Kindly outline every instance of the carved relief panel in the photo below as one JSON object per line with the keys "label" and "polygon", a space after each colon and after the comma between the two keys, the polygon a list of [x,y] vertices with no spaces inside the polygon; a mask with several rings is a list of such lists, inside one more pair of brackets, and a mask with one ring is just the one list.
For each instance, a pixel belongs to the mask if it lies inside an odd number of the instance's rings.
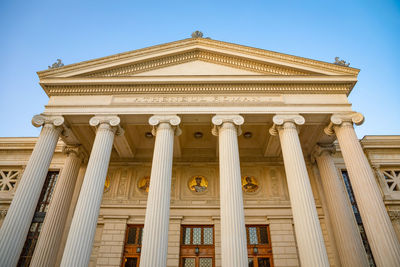
{"label": "carved relief panel", "polygon": [[216,200],[219,193],[218,167],[214,165],[209,165],[206,164],[202,165],[197,165],[177,166],[176,169],[177,173],[177,177],[179,181],[179,199],[184,200]]}
{"label": "carved relief panel", "polygon": [[273,167],[264,168],[266,175],[267,195],[269,200],[288,200],[288,195],[286,182],[286,178],[283,167],[281,166],[271,166]]}
{"label": "carved relief panel", "polygon": [[[178,205],[189,205],[202,202],[214,205],[218,205],[219,195],[219,168],[217,164],[205,164],[199,164],[175,165],[172,172],[171,187],[171,203]],[[110,166],[104,189],[103,198],[103,202],[107,203],[136,204],[145,204],[147,199],[150,182],[151,164],[147,163],[143,166]],[[287,187],[285,174],[283,166],[265,166],[265,164],[246,164],[241,167],[243,196],[244,200],[251,204],[264,202],[269,203],[276,201],[288,201],[288,196]]]}

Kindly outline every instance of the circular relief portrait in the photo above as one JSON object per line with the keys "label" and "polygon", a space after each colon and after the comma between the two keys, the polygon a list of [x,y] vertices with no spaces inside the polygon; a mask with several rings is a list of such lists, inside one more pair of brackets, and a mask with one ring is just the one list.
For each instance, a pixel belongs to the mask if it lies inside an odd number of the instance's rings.
{"label": "circular relief portrait", "polygon": [[107,176],[105,181],[104,188],[103,193],[104,191],[104,193],[109,191],[111,182],[110,178]]}
{"label": "circular relief portrait", "polygon": [[204,192],[206,191],[208,187],[208,183],[207,179],[203,176],[194,176],[189,180],[189,184],[188,185],[190,190],[194,192]]}
{"label": "circular relief portrait", "polygon": [[146,177],[142,177],[139,181],[138,184],[138,188],[140,191],[148,193],[149,191],[150,180],[150,176],[144,176]]}
{"label": "circular relief portrait", "polygon": [[242,178],[242,188],[244,192],[256,192],[259,188],[259,184],[257,180],[252,176],[245,176],[243,177]]}

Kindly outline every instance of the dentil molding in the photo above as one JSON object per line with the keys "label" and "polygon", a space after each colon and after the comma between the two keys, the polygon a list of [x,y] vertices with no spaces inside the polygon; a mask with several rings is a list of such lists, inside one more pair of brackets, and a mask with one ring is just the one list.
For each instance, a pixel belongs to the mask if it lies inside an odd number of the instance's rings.
{"label": "dentil molding", "polygon": [[[47,85],[43,84],[43,88],[49,96],[80,95],[103,95],[108,94],[119,95],[133,93],[221,93],[240,93],[244,92],[257,93],[302,93],[319,94],[323,93],[328,94],[348,94],[350,89],[355,85],[352,83],[339,83],[335,84],[325,83],[253,83],[246,82],[240,83],[194,83],[186,83],[140,84],[87,84],[81,85],[77,84],[67,85]],[[108,83],[113,82],[108,80]]]}

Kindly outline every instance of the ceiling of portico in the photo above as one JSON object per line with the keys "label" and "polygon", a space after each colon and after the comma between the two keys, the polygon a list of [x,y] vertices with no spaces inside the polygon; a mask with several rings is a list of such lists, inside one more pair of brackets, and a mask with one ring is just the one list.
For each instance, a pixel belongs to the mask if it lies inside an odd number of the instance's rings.
{"label": "ceiling of portico", "polygon": [[[218,137],[211,135],[212,126],[211,121],[212,115],[188,115],[180,115],[182,121],[180,125],[183,134],[174,138],[174,162],[200,161],[218,161]],[[278,136],[271,136],[268,130],[272,125],[272,115],[250,115],[244,115],[245,123],[241,126],[242,134],[238,138],[241,161],[245,162],[264,161],[281,161],[281,151]],[[121,116],[121,125],[125,131],[124,136],[115,137],[114,146],[111,158],[112,162],[137,162],[146,161],[150,162],[152,158],[155,138],[150,135],[152,127],[147,123],[149,116],[145,115],[137,115],[133,116],[125,115]],[[324,135],[323,130],[329,119],[329,115],[320,115],[313,114],[305,116],[307,123],[300,127],[300,131],[299,135],[305,157],[309,157],[310,153],[317,142],[326,142],[328,137]],[[73,132],[87,152],[90,153],[95,137],[95,128],[88,125],[89,116],[65,116]],[[201,133],[201,137],[195,136]]]}

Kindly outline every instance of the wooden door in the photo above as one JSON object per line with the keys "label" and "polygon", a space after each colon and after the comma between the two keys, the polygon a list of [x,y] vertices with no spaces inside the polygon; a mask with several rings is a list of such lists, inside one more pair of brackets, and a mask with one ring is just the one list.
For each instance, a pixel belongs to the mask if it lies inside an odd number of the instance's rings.
{"label": "wooden door", "polygon": [[122,263],[122,267],[139,267],[141,249],[143,232],[143,225],[128,225],[126,233],[124,251],[124,255]]}
{"label": "wooden door", "polygon": [[214,231],[213,226],[205,225],[186,225],[181,227],[181,238],[180,261],[180,267],[215,267],[215,254],[214,235]]}

